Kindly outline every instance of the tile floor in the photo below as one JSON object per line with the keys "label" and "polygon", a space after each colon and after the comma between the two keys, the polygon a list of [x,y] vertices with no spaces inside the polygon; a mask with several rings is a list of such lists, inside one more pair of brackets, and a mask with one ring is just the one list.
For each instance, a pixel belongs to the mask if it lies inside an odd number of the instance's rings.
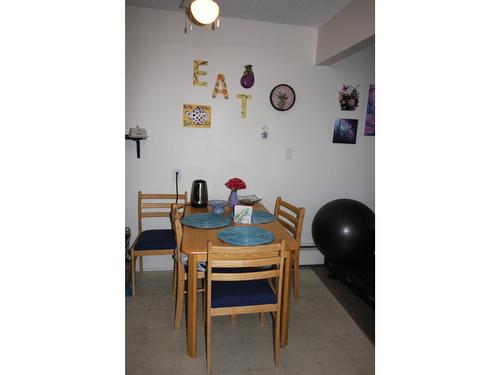
{"label": "tile floor", "polygon": [[[272,344],[272,321],[268,314],[261,323],[257,315],[240,315],[235,322],[228,317],[217,317],[213,319],[212,354],[213,374],[296,374],[308,374],[363,375],[374,374],[374,345],[358,327],[311,267],[301,267],[300,277],[301,295],[299,299],[292,299],[288,346],[280,352],[280,368],[274,368]],[[137,295],[134,299],[126,297],[126,374],[132,375],[175,374],[206,374],[203,315],[201,311],[201,296],[199,296],[198,355],[195,360],[186,355],[185,318],[179,330],[173,329],[174,311],[174,298],[172,294],[172,272],[137,272]]]}

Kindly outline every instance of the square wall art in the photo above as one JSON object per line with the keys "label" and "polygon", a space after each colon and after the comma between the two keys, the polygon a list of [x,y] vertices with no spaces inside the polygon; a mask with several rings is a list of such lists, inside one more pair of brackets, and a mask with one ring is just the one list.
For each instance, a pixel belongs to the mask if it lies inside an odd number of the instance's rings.
{"label": "square wall art", "polygon": [[183,104],[183,121],[184,127],[207,128],[211,128],[211,106],[206,105],[190,104]]}
{"label": "square wall art", "polygon": [[332,143],[340,143],[355,144],[356,142],[357,127],[358,121],[357,119],[336,119],[334,124],[333,139]]}
{"label": "square wall art", "polygon": [[365,123],[364,136],[375,136],[375,85],[370,85],[369,88],[367,106],[367,110]]}

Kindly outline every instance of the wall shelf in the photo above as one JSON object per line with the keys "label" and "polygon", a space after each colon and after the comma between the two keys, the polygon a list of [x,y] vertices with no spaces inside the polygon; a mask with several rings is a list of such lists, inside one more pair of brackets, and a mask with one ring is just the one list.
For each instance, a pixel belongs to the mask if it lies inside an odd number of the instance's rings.
{"label": "wall shelf", "polygon": [[125,135],[125,139],[127,140],[131,140],[136,142],[136,146],[137,158],[140,158],[140,141],[143,140],[148,139],[146,138],[133,138],[128,136],[130,135]]}

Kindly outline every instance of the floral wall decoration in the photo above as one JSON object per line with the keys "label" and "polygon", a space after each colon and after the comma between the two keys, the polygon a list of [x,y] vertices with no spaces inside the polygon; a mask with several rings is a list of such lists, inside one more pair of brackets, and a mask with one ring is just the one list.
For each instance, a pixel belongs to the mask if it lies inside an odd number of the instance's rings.
{"label": "floral wall decoration", "polygon": [[355,144],[356,142],[357,127],[358,121],[357,119],[336,119],[334,124],[334,128],[333,137],[332,143],[340,143]]}
{"label": "floral wall decoration", "polygon": [[365,124],[364,135],[367,136],[375,136],[375,84],[371,84],[369,87],[368,95],[367,108]]}
{"label": "floral wall decoration", "polygon": [[207,86],[207,82],[201,81],[199,80],[199,76],[206,76],[207,72],[206,71],[202,71],[199,69],[200,65],[207,65],[208,63],[207,61],[199,60],[194,60],[193,63],[193,85],[198,86]]}
{"label": "floral wall decoration", "polygon": [[[225,99],[229,99],[227,87],[224,74],[219,73],[217,76],[212,96],[214,99],[220,92],[224,97]],[[219,87],[222,86],[220,90]]]}
{"label": "floral wall decoration", "polygon": [[348,85],[343,84],[339,92],[339,102],[342,110],[351,111],[355,110],[359,104],[359,94],[358,90],[359,85],[355,87]]}
{"label": "floral wall decoration", "polygon": [[207,128],[211,128],[211,106],[206,105],[190,104],[183,104],[183,119],[184,127]]}
{"label": "floral wall decoration", "polygon": [[237,98],[240,99],[241,99],[241,118],[246,119],[247,117],[247,100],[250,100],[252,97],[252,95],[248,94],[237,94]]}

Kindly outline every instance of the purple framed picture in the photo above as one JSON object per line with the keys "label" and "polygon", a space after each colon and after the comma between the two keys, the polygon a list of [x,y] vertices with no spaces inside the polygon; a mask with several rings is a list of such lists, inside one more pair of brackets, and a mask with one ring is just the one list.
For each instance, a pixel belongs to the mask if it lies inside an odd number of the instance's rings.
{"label": "purple framed picture", "polygon": [[364,135],[367,136],[375,136],[375,85],[371,84],[373,85],[369,85],[368,99],[367,104],[367,108],[365,124]]}
{"label": "purple framed picture", "polygon": [[355,144],[356,142],[357,127],[358,121],[357,119],[336,119],[334,125],[333,139],[332,143],[340,143]]}

